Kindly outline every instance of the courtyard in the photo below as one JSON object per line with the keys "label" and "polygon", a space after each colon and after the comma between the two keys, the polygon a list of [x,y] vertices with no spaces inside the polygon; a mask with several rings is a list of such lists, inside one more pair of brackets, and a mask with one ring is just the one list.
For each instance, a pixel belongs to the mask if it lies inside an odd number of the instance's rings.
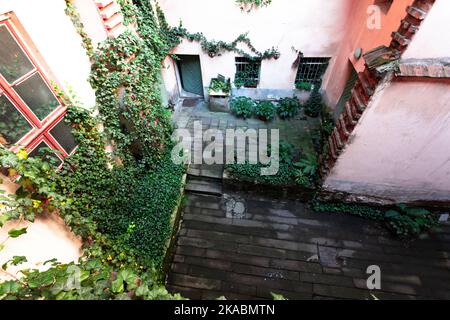
{"label": "courtyard", "polygon": [[[429,234],[413,241],[402,241],[395,237],[381,224],[344,214],[315,212],[309,208],[307,203],[227,190],[222,183],[223,165],[190,165],[188,172],[186,191],[187,202],[182,212],[181,223],[167,281],[168,289],[191,299],[215,299],[223,296],[229,299],[272,299],[271,293],[281,294],[288,299],[448,299],[450,292],[450,223],[442,223]],[[209,112],[204,101],[199,100],[195,107],[182,107],[174,116],[179,126],[188,126],[201,119],[205,129],[267,127],[264,122],[257,120],[244,120],[227,113]],[[366,281],[369,277],[367,268],[373,265],[380,266],[382,290],[368,290]],[[301,136],[304,145],[309,127],[304,120],[305,127],[297,126],[290,131],[289,123],[280,126],[280,137]]]}

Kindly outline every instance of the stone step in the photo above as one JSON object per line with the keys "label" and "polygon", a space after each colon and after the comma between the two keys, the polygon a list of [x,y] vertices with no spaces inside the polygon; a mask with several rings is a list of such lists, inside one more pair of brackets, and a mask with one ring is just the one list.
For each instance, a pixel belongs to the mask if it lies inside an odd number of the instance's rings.
{"label": "stone step", "polygon": [[197,166],[193,166],[189,167],[188,172],[187,170],[188,176],[195,177],[203,177],[208,178],[217,179],[221,180],[223,175],[223,165],[201,165]]}
{"label": "stone step", "polygon": [[187,183],[185,190],[189,192],[196,193],[211,195],[218,196],[222,196],[222,184],[220,180],[216,179],[189,177]]}

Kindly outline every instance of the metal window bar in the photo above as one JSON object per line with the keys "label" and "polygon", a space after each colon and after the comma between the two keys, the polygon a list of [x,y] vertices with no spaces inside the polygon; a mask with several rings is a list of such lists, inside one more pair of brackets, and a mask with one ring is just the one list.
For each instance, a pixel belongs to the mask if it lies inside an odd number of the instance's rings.
{"label": "metal window bar", "polygon": [[311,57],[313,58],[302,58],[299,65],[296,77],[296,84],[303,82],[311,84],[315,84],[320,82],[328,66],[330,58]]}
{"label": "metal window bar", "polygon": [[261,59],[251,59],[243,57],[235,57],[236,68],[236,72],[235,79],[242,83],[243,87],[255,88],[258,86],[260,78]]}

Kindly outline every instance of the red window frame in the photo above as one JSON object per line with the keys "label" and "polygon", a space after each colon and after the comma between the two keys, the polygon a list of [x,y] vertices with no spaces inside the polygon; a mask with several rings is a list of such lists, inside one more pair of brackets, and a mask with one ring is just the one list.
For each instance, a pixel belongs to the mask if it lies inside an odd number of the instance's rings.
{"label": "red window frame", "polygon": [[[33,129],[26,134],[13,146],[9,149],[15,152],[24,147],[28,153],[32,152],[41,142],[44,142],[51,148],[58,151],[57,155],[62,161],[69,155],[49,132],[62,120],[67,111],[66,107],[56,94],[51,85],[48,75],[39,58],[32,53],[37,51],[31,41],[32,40],[25,41],[23,34],[16,26],[16,21],[12,21],[11,15],[0,15],[0,26],[5,26],[31,63],[35,68],[10,84],[0,73],[0,91],[26,119],[33,128]],[[40,75],[44,82],[59,104],[54,110],[41,121],[14,90],[14,87],[24,81],[37,74]]]}

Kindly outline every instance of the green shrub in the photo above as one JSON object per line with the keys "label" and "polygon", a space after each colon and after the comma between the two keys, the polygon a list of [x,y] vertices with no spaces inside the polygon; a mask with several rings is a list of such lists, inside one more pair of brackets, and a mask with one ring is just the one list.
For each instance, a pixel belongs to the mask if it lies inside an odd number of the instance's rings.
{"label": "green shrub", "polygon": [[322,110],[323,106],[322,100],[322,96],[319,90],[320,90],[319,86],[316,85],[311,93],[310,97],[304,106],[305,114],[311,117],[318,117],[320,114]]}
{"label": "green shrub", "polygon": [[437,219],[428,210],[421,208],[409,208],[405,205],[398,205],[395,209],[385,212],[384,217],[389,226],[392,227],[396,234],[403,238],[414,237],[419,235],[423,233],[433,227],[437,224]]}
{"label": "green shrub", "polygon": [[272,102],[268,101],[263,101],[259,103],[258,104],[255,111],[256,116],[258,116],[261,120],[266,121],[272,121],[275,115],[276,109],[275,105]]}
{"label": "green shrub", "polygon": [[309,205],[314,211],[321,212],[325,212],[346,213],[373,220],[383,222],[398,236],[402,238],[410,238],[415,237],[427,231],[438,223],[435,216],[427,210],[422,208],[410,208],[405,205],[399,205],[394,209],[388,210],[365,205],[340,203],[325,203],[314,201]]}
{"label": "green shrub", "polygon": [[235,116],[242,117],[245,119],[247,118],[251,118],[254,113],[256,105],[254,101],[250,98],[241,96],[242,97],[239,97],[233,98],[230,104],[231,111],[237,115]]}
{"label": "green shrub", "polygon": [[231,84],[230,79],[225,79],[225,77],[221,75],[218,75],[218,77],[212,79],[209,88],[209,92],[213,91],[216,92],[222,92],[228,95],[231,91]]}
{"label": "green shrub", "polygon": [[276,175],[268,176],[261,175],[261,168],[268,167],[268,165],[264,165],[260,163],[256,164],[251,164],[247,162],[244,164],[229,164],[224,167],[230,171],[232,177],[242,181],[253,182],[278,186],[287,186],[295,184],[295,182],[290,165],[285,163],[279,163],[279,170]]}
{"label": "green shrub", "polygon": [[319,165],[316,153],[309,153],[302,157],[298,162],[294,163],[294,175],[297,183],[302,186],[309,188],[315,188],[318,178],[318,173]]}
{"label": "green shrub", "polygon": [[310,83],[306,82],[297,82],[296,85],[296,89],[301,90],[310,91],[312,90],[312,86],[314,86]]}
{"label": "green shrub", "polygon": [[277,110],[279,116],[284,119],[292,117],[296,115],[300,109],[301,105],[298,99],[294,97],[292,98],[285,98],[281,99]]}

